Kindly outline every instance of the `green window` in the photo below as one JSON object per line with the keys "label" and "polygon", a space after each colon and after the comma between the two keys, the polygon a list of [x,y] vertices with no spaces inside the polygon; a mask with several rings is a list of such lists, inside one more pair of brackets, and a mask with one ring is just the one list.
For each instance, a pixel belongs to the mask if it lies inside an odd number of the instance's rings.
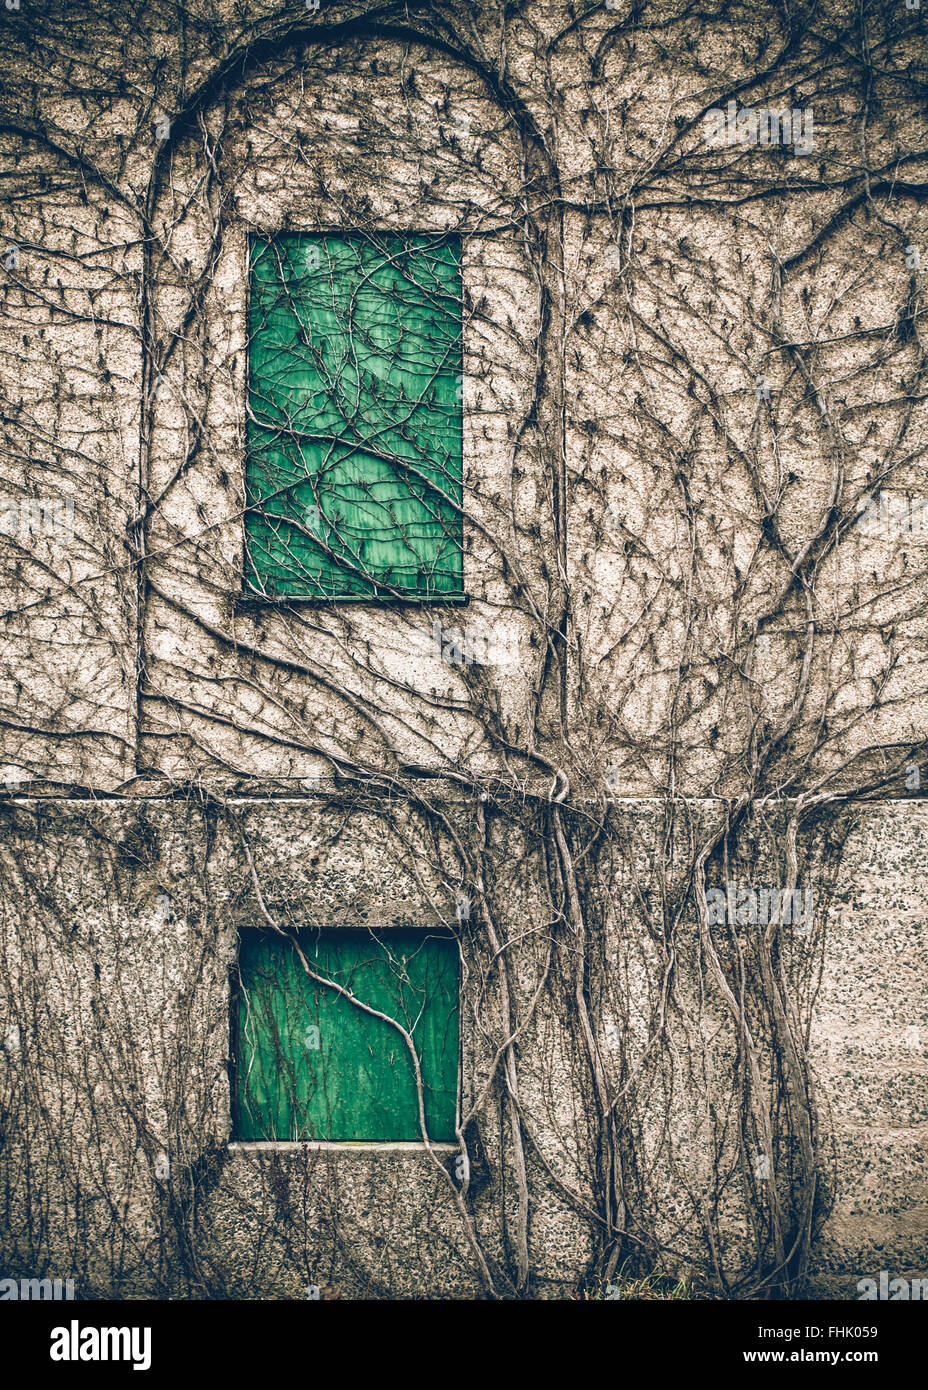
{"label": "green window", "polygon": [[[458,949],[454,939],[421,931],[395,931],[379,936],[342,930],[326,933],[301,932],[294,938],[252,931],[243,933],[235,1008],[236,1136],[240,1140],[418,1141],[422,1139],[414,1064],[406,1041],[388,1019],[400,1024],[412,1038],[421,1073],[427,1130],[431,1141],[450,1142],[455,1138],[458,1074]],[[385,1016],[379,1018],[359,1007],[354,999]],[[304,967],[293,941],[297,941],[312,975]],[[332,984],[349,992],[353,999],[344,996]]]}
{"label": "green window", "polygon": [[271,240],[251,239],[250,262],[246,579],[250,588],[269,598],[442,598],[462,593],[462,531],[461,288],[459,239],[424,235],[367,237],[285,234]]}

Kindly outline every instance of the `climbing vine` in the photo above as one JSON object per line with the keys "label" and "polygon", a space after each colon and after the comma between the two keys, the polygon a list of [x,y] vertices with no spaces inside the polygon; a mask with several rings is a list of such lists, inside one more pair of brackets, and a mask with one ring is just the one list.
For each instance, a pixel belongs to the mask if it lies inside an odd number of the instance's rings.
{"label": "climbing vine", "polygon": [[[3,739],[2,1149],[9,1216],[0,1244],[8,1263],[31,1271],[61,1248],[96,1293],[133,1287],[199,1296],[300,1296],[301,1287],[394,1297],[434,1216],[373,1176],[363,1201],[323,1149],[256,1157],[243,1190],[227,1147],[227,1039],[214,1002],[236,990],[236,934],[245,923],[284,937],[318,987],[373,1009],[310,963],[305,936],[332,924],[299,874],[289,886],[261,814],[314,817],[320,866],[382,843],[434,926],[458,943],[465,1067],[453,1154],[430,1137],[415,1036],[394,1018],[395,1044],[410,1056],[450,1293],[506,1298],[601,1290],[623,1273],[667,1272],[719,1297],[800,1295],[833,1188],[827,1091],[810,1060],[810,1032],[843,846],[866,800],[919,794],[926,743],[924,506],[926,181],[924,14],[903,4],[452,3],[113,3],[23,2],[2,14],[11,78],[2,96],[3,638],[0,705]],[[544,1250],[552,1203],[569,1214],[575,1258],[554,1272]],[[228,1184],[239,1216],[234,1238],[222,1224]],[[139,999],[138,972],[155,970],[159,988]]]}

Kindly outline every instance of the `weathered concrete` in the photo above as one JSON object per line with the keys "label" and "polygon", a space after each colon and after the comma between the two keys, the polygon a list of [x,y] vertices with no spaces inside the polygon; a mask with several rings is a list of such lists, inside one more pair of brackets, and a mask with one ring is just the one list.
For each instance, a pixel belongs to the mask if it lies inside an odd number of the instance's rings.
{"label": "weathered concrete", "polygon": [[[397,1148],[294,1146],[275,1151],[229,1149],[229,971],[235,960],[237,927],[257,921],[257,904],[236,846],[237,826],[248,836],[268,911],[291,925],[341,927],[453,922],[453,896],[436,880],[416,882],[399,844],[370,814],[340,810],[323,798],[235,803],[232,822],[185,801],[137,803],[23,802],[4,806],[3,1088],[6,1129],[2,1158],[8,1207],[0,1242],[0,1268],[18,1278],[44,1270],[77,1279],[79,1297],[184,1289],[243,1297],[305,1297],[304,1285],[338,1289],[340,1296],[461,1298],[481,1294],[474,1261],[438,1163],[451,1168],[454,1153]],[[925,1157],[928,1021],[927,876],[928,810],[914,801],[866,807],[845,851],[840,886],[821,945],[823,970],[812,1017],[812,1053],[834,1126],[835,1204],[814,1251],[811,1293],[855,1298],[857,1280],[870,1274],[919,1275],[928,1238],[928,1176]],[[569,1152],[589,1096],[573,1062],[558,989],[551,988],[518,1048],[523,1105],[546,1162],[568,1185],[583,1185],[584,1155]],[[670,1103],[658,1087],[642,1120],[642,1142],[667,1179],[656,1181],[668,1244],[700,1263],[692,1200],[674,1176],[683,1172],[696,1192],[707,1158],[700,1097],[679,1091]],[[590,1235],[531,1154],[531,1238],[536,1296],[562,1296],[580,1280]],[[508,1162],[500,1167],[497,1100],[478,1119],[485,1169],[474,1175],[473,1216],[492,1260],[502,1256],[500,1213],[513,1205]],[[468,994],[462,1010],[462,1097],[471,1098],[486,1066],[486,1045],[474,1032]],[[711,999],[703,1016],[718,1066],[707,1101],[726,1106],[725,1014]],[[503,927],[510,937],[543,918],[534,885],[527,879],[513,888]],[[529,992],[537,979],[537,937],[529,936],[515,954],[520,989]],[[695,988],[685,932],[680,941],[681,1017]],[[594,982],[595,1027],[607,1032],[608,980]],[[635,955],[620,932],[606,953],[632,963]],[[736,1201],[726,1223],[734,1249],[742,1226]],[[168,1182],[152,1176],[162,1153],[172,1160]],[[658,1263],[672,1273],[688,1262],[670,1251]],[[641,1017],[631,1029],[646,1026],[647,983],[641,975]],[[479,963],[484,948],[465,941],[465,958]]]}

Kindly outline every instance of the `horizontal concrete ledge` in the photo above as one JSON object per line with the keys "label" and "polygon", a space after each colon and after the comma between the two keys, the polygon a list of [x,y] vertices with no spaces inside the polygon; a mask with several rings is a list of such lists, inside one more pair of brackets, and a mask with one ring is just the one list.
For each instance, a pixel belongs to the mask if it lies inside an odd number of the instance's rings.
{"label": "horizontal concrete ledge", "polygon": [[242,1153],[320,1151],[341,1154],[369,1153],[376,1154],[415,1154],[424,1155],[428,1153],[453,1154],[458,1152],[457,1145],[446,1143],[432,1143],[429,1149],[422,1142],[355,1142],[309,1141],[239,1141],[227,1144],[229,1152]]}
{"label": "horizontal concrete ledge", "polygon": [[[122,806],[197,802],[196,795],[177,792],[135,793],[64,794],[59,791],[4,792],[0,783],[0,803],[26,806],[53,803],[80,809],[91,807],[101,809]],[[599,799],[587,796],[561,802],[552,799],[535,787],[504,787],[475,791],[442,784],[443,779],[410,779],[405,784],[397,783],[398,791],[421,785],[431,787],[433,799],[468,802],[478,798],[485,801],[527,796],[566,808],[599,805]],[[348,793],[365,790],[364,782],[336,784],[330,781],[300,795],[294,795],[292,790],[269,792],[257,788],[253,794],[224,795],[221,789],[213,789],[210,794],[230,807],[241,808],[258,805],[284,805],[305,806]],[[824,806],[835,810],[845,806],[864,808],[928,807],[928,794],[923,790],[907,796],[862,797],[839,793],[823,803],[807,803],[809,811]],[[720,806],[734,803],[735,797],[695,795],[653,796],[618,795],[606,792],[601,799],[609,805],[662,807],[667,805]],[[756,799],[757,807],[794,806],[798,798],[772,796]],[[400,806],[405,804],[404,797],[380,787],[384,801]]]}

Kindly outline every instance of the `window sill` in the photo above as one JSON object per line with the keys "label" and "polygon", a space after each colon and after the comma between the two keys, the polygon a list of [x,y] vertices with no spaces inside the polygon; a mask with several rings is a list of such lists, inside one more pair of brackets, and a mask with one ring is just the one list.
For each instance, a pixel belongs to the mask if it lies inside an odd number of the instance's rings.
{"label": "window sill", "polygon": [[[397,1141],[378,1142],[373,1141],[233,1141],[226,1145],[230,1153],[244,1153],[316,1151],[326,1151],[336,1153],[396,1153],[425,1154],[429,1152],[423,1142]],[[457,1145],[443,1142],[433,1142],[430,1147],[430,1152],[452,1154],[459,1152]]]}
{"label": "window sill", "polygon": [[373,608],[452,606],[464,606],[470,602],[470,595],[462,593],[419,595],[300,595],[278,596],[263,595],[255,591],[245,591],[236,596],[235,607],[242,610],[285,608],[324,608],[334,605],[355,605]]}

